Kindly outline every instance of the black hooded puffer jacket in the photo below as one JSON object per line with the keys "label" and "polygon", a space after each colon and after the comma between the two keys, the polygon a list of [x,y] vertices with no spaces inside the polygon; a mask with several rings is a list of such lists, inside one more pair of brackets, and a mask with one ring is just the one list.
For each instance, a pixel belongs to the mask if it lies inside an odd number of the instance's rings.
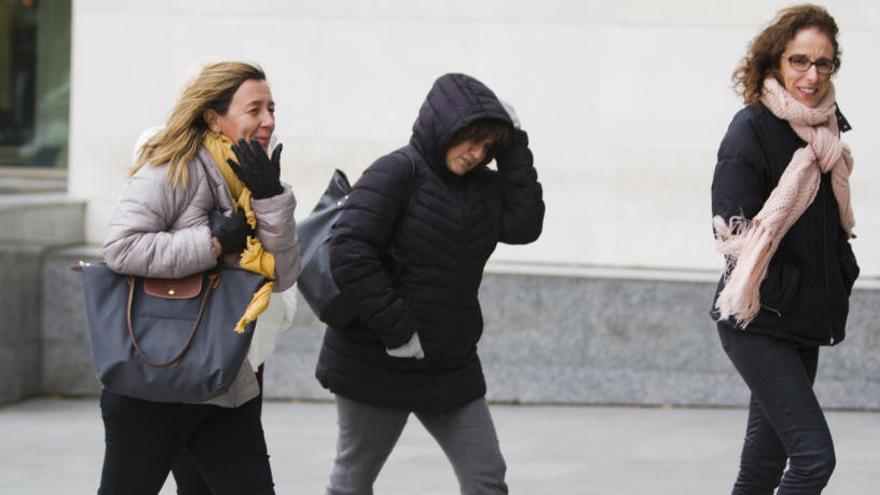
{"label": "black hooded puffer jacket", "polygon": [[[332,276],[359,317],[343,328],[327,328],[316,374],[322,385],[340,396],[381,407],[419,411],[444,412],[485,395],[485,383],[476,347],[484,326],[478,296],[484,266],[498,242],[522,244],[536,240],[541,233],[544,213],[542,195],[525,132],[514,130],[510,145],[497,155],[498,172],[482,164],[462,177],[450,173],[445,165],[445,151],[454,133],[475,120],[489,118],[511,123],[510,118],[492,92],[480,82],[463,74],[447,74],[436,81],[420,110],[409,145],[375,161],[358,180],[333,231],[330,250]],[[390,357],[385,351],[407,343],[417,331],[426,355],[422,360]]]}

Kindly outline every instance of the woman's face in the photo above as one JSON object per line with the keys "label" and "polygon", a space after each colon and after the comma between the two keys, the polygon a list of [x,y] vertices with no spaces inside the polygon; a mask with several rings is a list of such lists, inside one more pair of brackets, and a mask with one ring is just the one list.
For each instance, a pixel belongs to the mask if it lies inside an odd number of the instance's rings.
{"label": "woman's face", "polygon": [[241,139],[256,139],[266,151],[275,127],[274,113],[275,106],[269,86],[265,80],[250,79],[241,84],[234,94],[229,107],[225,115],[219,115],[212,125],[212,130],[220,132],[235,142]]}
{"label": "woman's face", "polygon": [[[816,28],[810,27],[798,31],[793,39],[788,42],[780,62],[780,76],[782,85],[796,100],[811,108],[815,108],[827,93],[830,87],[831,73],[824,74],[820,72],[816,63],[827,66],[828,61],[833,63],[836,55],[831,40],[823,33]],[[796,62],[806,56],[809,65],[805,70],[798,70],[792,64],[792,56]]]}
{"label": "woman's face", "polygon": [[455,175],[462,176],[466,174],[481,163],[486,159],[493,143],[489,137],[481,141],[466,140],[447,149],[445,159],[447,168]]}

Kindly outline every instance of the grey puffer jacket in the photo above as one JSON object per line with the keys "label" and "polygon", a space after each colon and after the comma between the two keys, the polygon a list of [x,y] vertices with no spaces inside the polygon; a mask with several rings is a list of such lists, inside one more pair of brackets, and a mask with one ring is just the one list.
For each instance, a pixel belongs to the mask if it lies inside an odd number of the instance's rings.
{"label": "grey puffer jacket", "polygon": [[[210,269],[218,264],[213,249],[208,214],[217,209],[227,216],[232,214],[233,200],[223,177],[207,150],[202,147],[188,166],[188,186],[173,188],[168,179],[168,165],[141,167],[129,180],[114,209],[103,249],[104,260],[109,268],[117,273],[155,278],[179,278]],[[275,257],[275,292],[283,291],[294,284],[299,268],[299,249],[293,218],[296,201],[289,185],[283,184],[283,192],[270,198],[251,200],[257,219],[256,234],[264,248]],[[213,399],[208,403],[225,407],[236,407],[259,395],[259,385],[246,360],[228,392]],[[237,264],[238,254],[228,258],[229,264]]]}

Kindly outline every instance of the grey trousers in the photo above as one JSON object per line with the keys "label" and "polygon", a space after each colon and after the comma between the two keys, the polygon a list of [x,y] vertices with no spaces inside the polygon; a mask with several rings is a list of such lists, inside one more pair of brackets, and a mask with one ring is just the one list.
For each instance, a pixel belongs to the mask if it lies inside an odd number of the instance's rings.
{"label": "grey trousers", "polygon": [[[401,434],[411,412],[377,407],[336,396],[339,430],[337,453],[326,495],[371,495],[373,484]],[[447,413],[413,413],[437,441],[451,462],[460,485],[461,493],[465,495],[508,494],[508,489],[505,480],[506,465],[500,450],[493,422],[485,398],[480,398]]]}

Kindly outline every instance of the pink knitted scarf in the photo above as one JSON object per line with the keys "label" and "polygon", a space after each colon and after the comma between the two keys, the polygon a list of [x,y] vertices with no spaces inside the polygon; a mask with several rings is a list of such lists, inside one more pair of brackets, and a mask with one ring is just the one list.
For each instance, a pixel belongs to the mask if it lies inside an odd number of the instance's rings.
{"label": "pink knitted scarf", "polygon": [[848,147],[840,141],[836,116],[835,94],[833,85],[816,108],[809,108],[798,101],[771,76],[764,81],[761,102],[776,116],[787,121],[798,136],[808,145],[795,151],[778,184],[755,217],[750,220],[741,216],[732,216],[727,224],[719,215],[713,218],[717,249],[728,259],[724,287],[715,303],[721,319],[734,317],[738,325],[744,328],[754,319],[760,308],[760,284],[766,276],[769,263],[785,234],[813,201],[819,189],[821,174],[831,171],[832,188],[839,207],[842,226],[850,237],[855,223],[850,200],[849,177],[853,167],[853,160]]}

